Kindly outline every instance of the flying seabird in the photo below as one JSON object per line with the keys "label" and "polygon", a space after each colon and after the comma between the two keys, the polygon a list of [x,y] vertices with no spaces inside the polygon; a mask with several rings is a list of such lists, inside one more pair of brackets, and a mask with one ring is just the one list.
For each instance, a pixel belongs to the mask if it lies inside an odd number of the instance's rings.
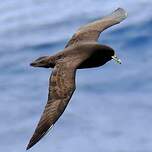
{"label": "flying seabird", "polygon": [[51,76],[49,80],[49,87],[48,100],[43,113],[40,119],[33,135],[27,147],[27,149],[31,148],[34,145],[42,138],[57,121],[64,111],[72,95],[75,90],[75,78],[76,70],[79,69],[98,67],[103,65],[112,59],[116,61],[119,65],[122,61],[117,57],[114,51],[111,47],[97,43],[99,37],[101,32],[110,27],[123,21],[127,16],[127,14],[124,9],[119,8],[109,15],[104,17],[103,18],[88,24],[79,28],[69,41],[65,47],[64,50],[51,56],[44,56],[39,58],[30,64],[30,65],[34,67],[38,67],[53,68]]}

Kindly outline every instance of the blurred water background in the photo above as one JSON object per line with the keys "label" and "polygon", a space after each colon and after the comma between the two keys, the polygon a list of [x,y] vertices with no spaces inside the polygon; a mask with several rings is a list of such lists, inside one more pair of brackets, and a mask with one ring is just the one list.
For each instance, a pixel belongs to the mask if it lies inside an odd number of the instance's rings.
{"label": "blurred water background", "polygon": [[152,61],[152,1],[146,0],[118,0],[114,1],[92,0],[83,0],[79,1],[71,0],[8,0],[0,1],[0,3],[0,121],[0,152],[24,152],[27,144],[34,130],[46,103],[48,91],[48,79],[52,70],[37,68],[30,68],[29,63],[36,58],[42,55],[49,55],[63,49],[67,41],[80,26],[110,13],[118,7],[123,7],[128,13],[128,17],[124,22],[109,29],[102,33],[99,41],[100,43],[109,45],[116,50],[123,63],[122,65],[117,65],[112,61],[108,63],[103,67],[94,69],[84,70],[77,71],[77,89],[73,96],[71,101],[64,113],[50,133],[40,142],[29,151],[35,152],[78,152],[141,152],[152,152]]}

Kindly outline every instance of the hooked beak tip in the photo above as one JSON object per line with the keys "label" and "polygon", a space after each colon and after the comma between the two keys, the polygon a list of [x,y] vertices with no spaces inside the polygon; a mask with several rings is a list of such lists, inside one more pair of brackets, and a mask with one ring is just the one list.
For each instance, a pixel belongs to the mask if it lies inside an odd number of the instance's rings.
{"label": "hooked beak tip", "polygon": [[117,62],[115,63],[122,64],[121,60],[115,55],[111,57],[113,58],[112,59],[115,61]]}

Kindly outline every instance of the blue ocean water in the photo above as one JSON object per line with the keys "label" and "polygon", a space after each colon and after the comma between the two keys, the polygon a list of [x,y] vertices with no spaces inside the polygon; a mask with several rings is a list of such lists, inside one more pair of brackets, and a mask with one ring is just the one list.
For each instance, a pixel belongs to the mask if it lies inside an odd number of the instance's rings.
{"label": "blue ocean water", "polygon": [[70,151],[75,152],[79,151],[96,152],[152,152],[152,146],[152,74],[151,70],[152,64],[152,1],[144,0],[109,1],[95,0],[83,0],[79,1],[69,0],[21,0],[6,0],[1,2],[0,9],[0,111],[0,152],[24,152],[27,144],[34,130],[46,103],[48,91],[48,79],[52,70],[37,68],[30,68],[29,63],[41,55],[50,55],[58,51],[63,49],[67,41],[76,30],[80,26],[108,14],[119,7],[123,7],[128,13],[128,17],[124,22],[109,29],[102,33],[99,41],[100,43],[109,45],[114,48],[124,64],[118,65],[111,61],[101,68],[83,70],[77,71],[77,88],[66,110],[55,126],[45,138],[30,150],[34,152],[65,152]]}

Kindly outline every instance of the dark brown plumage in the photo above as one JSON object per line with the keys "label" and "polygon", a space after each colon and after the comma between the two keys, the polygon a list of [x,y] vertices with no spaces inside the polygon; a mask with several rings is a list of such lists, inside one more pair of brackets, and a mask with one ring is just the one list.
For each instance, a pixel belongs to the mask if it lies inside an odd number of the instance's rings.
{"label": "dark brown plumage", "polygon": [[27,149],[31,148],[35,144],[46,134],[50,127],[54,125],[56,121],[57,121],[64,111],[75,89],[75,74],[77,69],[89,68],[101,66],[110,60],[113,59],[120,63],[120,60],[116,57],[113,49],[107,46],[98,44],[97,41],[99,36],[102,31],[111,26],[119,23],[127,17],[126,12],[121,8],[116,9],[112,14],[92,23],[86,25],[80,28],[73,36],[67,44],[64,50],[52,56],[47,56],[41,57],[34,61],[30,66],[37,67],[54,68],[50,78],[49,83],[49,88],[48,101],[46,105],[43,113],[34,133],[27,147]]}

